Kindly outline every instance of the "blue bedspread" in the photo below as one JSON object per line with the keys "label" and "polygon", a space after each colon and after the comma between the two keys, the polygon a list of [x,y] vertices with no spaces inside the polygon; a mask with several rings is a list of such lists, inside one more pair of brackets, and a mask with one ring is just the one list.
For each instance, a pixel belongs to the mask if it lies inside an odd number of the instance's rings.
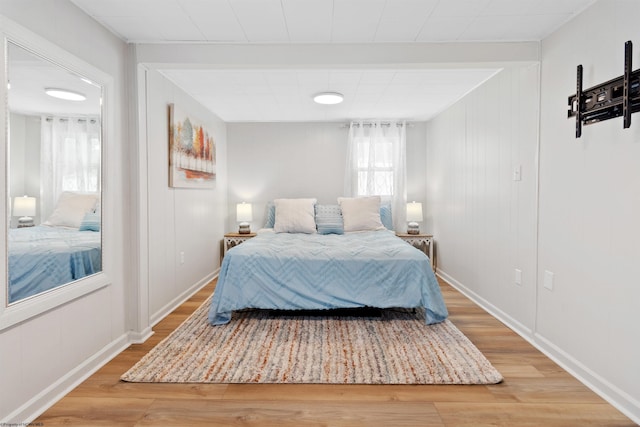
{"label": "blue bedspread", "polygon": [[99,232],[85,231],[55,227],[37,226],[28,228],[10,229],[8,245],[9,257],[8,264],[9,286],[9,303],[34,295],[97,272],[101,271],[101,241]]}
{"label": "blue bedspread", "polygon": [[273,233],[269,232],[263,233],[229,250],[224,258],[209,312],[209,322],[213,325],[225,324],[231,320],[231,311],[246,308],[279,309],[325,309],[363,307],[367,306],[383,308],[398,307],[425,307],[427,324],[442,322],[448,315],[437,280],[430,266],[428,257],[387,230],[376,231],[335,235]]}

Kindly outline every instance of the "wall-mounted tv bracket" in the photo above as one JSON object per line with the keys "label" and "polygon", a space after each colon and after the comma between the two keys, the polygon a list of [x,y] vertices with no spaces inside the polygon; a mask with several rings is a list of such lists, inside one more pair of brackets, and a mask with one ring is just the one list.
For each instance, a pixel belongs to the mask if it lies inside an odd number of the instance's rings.
{"label": "wall-mounted tv bracket", "polygon": [[632,42],[628,40],[625,44],[625,53],[624,74],[619,77],[587,89],[583,90],[583,68],[581,64],[577,66],[576,94],[568,97],[568,118],[576,117],[576,139],[582,135],[582,126],[591,124],[621,116],[623,116],[623,128],[629,128],[631,124],[631,114],[640,111],[640,69],[632,71]]}

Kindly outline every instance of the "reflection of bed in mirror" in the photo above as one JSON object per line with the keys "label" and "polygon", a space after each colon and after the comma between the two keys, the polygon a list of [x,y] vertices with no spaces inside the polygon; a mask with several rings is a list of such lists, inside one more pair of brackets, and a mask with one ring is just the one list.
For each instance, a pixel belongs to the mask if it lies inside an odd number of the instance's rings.
{"label": "reflection of bed in mirror", "polygon": [[[15,304],[102,271],[100,217],[101,206],[102,110],[102,87],[90,76],[59,65],[60,61],[51,61],[32,49],[10,41],[7,45],[7,78],[12,84],[7,100],[9,123],[7,137],[8,171],[6,193],[11,219],[7,224],[7,304]],[[22,212],[13,201],[22,199],[25,195],[36,204],[29,212]],[[76,97],[72,99],[53,95],[44,88],[56,88]],[[95,230],[82,228],[89,223],[95,223]],[[25,227],[32,220],[36,227]],[[85,215],[93,215],[86,223]]]}
{"label": "reflection of bed in mirror", "polygon": [[62,192],[51,215],[40,226],[9,229],[8,240],[8,271],[9,281],[8,302],[12,303],[74,281],[101,271],[102,267],[101,256],[100,211],[99,195],[96,193]]}
{"label": "reflection of bed in mirror", "polygon": [[46,291],[101,271],[101,240],[99,231],[46,226],[37,226],[33,227],[9,229],[9,255],[8,259],[9,269],[9,303],[17,301]]}

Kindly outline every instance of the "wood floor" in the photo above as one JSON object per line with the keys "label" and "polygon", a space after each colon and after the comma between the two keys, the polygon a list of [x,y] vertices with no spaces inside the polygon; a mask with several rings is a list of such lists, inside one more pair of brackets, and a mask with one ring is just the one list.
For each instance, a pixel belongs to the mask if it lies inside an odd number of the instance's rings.
{"label": "wood floor", "polygon": [[209,284],[155,327],[155,334],[144,344],[131,346],[62,399],[35,421],[46,427],[61,425],[84,426],[192,426],[196,425],[219,426],[532,426],[631,426],[635,424],[506,327],[447,284],[440,282],[450,313],[450,320],[473,341],[505,378],[503,383],[495,385],[452,386],[352,385],[348,386],[320,385],[137,384],[120,382],[119,377],[194,311],[213,290],[214,283]]}

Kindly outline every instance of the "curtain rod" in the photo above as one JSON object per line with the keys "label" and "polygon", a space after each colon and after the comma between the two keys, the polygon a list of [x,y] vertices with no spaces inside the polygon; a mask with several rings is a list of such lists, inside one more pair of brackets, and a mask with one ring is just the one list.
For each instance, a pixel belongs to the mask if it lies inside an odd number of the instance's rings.
{"label": "curtain rod", "polygon": [[[348,128],[353,124],[354,127],[360,127],[360,123],[361,123],[366,127],[370,127],[376,125],[376,123],[380,123],[380,125],[384,127],[388,127],[391,126],[392,122],[388,121],[375,122],[369,121],[364,121],[360,122],[356,121],[352,121],[352,122],[341,125],[342,128]],[[413,127],[414,125],[413,123],[405,121],[405,123],[404,121],[406,127]],[[400,127],[401,125],[402,127],[402,122],[396,122],[396,126]]]}
{"label": "curtain rod", "polygon": [[44,119],[48,122],[52,121],[56,119],[61,120],[59,121],[65,122],[69,120],[77,120],[77,122],[84,122],[89,121],[92,123],[96,123],[98,119],[92,118],[72,117],[55,117],[49,116]]}

